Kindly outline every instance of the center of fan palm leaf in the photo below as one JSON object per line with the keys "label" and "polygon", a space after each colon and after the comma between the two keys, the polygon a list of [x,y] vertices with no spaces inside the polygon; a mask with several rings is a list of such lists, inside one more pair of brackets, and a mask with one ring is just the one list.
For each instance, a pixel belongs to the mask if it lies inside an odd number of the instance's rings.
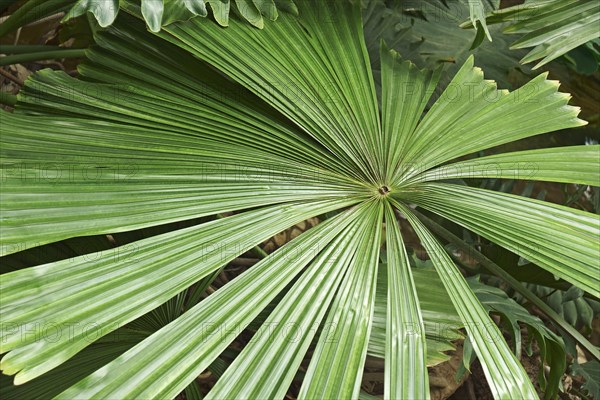
{"label": "center of fan palm leaf", "polygon": [[379,194],[383,196],[387,196],[390,192],[390,190],[388,186],[384,185],[378,189]]}

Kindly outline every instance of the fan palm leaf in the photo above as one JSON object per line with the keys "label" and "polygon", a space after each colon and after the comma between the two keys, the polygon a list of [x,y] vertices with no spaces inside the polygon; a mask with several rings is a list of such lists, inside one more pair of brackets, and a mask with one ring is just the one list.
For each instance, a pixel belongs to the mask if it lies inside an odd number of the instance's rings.
{"label": "fan palm leaf", "polygon": [[[421,298],[395,212],[401,212],[416,230],[483,365],[490,387],[497,398],[536,398],[534,387],[492,320],[442,246],[410,210],[414,203],[491,239],[598,297],[598,220],[590,214],[542,202],[461,185],[435,182],[430,169],[503,143],[559,129],[583,125],[567,95],[557,92],[558,84],[541,75],[514,92],[498,90],[468,58],[446,90],[421,118],[440,74],[419,70],[382,45],[382,117],[363,34],[360,5],[297,0],[300,16],[283,15],[260,31],[233,19],[228,30],[202,19],[173,23],[154,36],[128,16],[97,36],[97,47],[88,51],[89,61],[80,67],[81,79],[46,70],[29,79],[13,114],[3,114],[1,158],[5,169],[2,197],[2,246],[11,254],[24,242],[49,243],[76,236],[118,232],[229,212],[228,216],[135,242],[135,251],[120,257],[90,260],[84,256],[11,272],[1,276],[3,338],[1,367],[5,374],[16,374],[15,384],[27,382],[62,364],[90,345],[89,332],[82,328],[67,336],[65,326],[94,326],[98,338],[146,314],[273,235],[308,218],[335,211],[336,215],[308,230],[114,360],[60,394],[57,398],[172,398],[192,383],[281,292],[282,296],[263,325],[275,329],[244,348],[208,397],[282,397],[313,340],[317,343],[300,392],[301,398],[359,397],[360,379],[372,336],[385,334],[386,397],[427,397],[427,313],[420,311]],[[576,183],[596,182],[598,161],[579,160],[575,171],[540,162],[538,176]],[[65,334],[52,342],[21,332],[51,326]],[[378,308],[378,282],[385,282],[385,328],[374,322]],[[388,262],[380,265],[378,252],[385,237]],[[298,340],[289,341],[289,323],[297,327]],[[141,19],[144,10],[131,6],[126,9]],[[536,154],[529,152],[522,159],[532,162]]]}

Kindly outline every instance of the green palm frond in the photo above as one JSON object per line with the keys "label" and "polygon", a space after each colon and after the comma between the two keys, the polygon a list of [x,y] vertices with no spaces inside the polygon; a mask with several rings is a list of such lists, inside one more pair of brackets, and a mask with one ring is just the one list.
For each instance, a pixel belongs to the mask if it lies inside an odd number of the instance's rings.
{"label": "green palm frond", "polygon": [[[75,397],[140,398],[152,397],[172,398],[209,365],[235,337],[235,333],[251,322],[254,317],[312,260],[311,267],[318,270],[331,259],[328,249],[336,250],[336,246],[345,236],[340,234],[354,220],[367,212],[369,207],[352,209],[320,225],[273,253],[272,257],[266,258],[238,279],[234,280],[227,290],[218,291],[177,319],[131,350],[139,357],[130,357],[131,353],[117,359],[57,397],[68,399]],[[135,378],[141,384],[134,387],[118,383],[121,370],[135,371]],[[174,369],[187,372],[174,381],[162,379]],[[312,262],[316,249],[324,248],[324,252]],[[182,342],[185,346],[171,346],[173,339]],[[264,381],[265,389],[272,388],[271,382]],[[302,279],[310,279],[310,273],[304,273]],[[262,374],[255,373],[252,378],[259,379]],[[331,242],[337,236],[337,242]],[[272,373],[270,369],[263,373]],[[258,390],[261,386],[252,388]]]}
{"label": "green palm frond", "polygon": [[[410,264],[407,253],[392,205],[388,204],[385,211],[387,251],[388,282],[386,319],[385,380],[385,393],[391,398],[429,398],[429,387],[426,357],[426,350],[425,329],[421,312],[419,308],[416,288],[411,272]],[[400,371],[410,371],[413,376],[408,377]]]}
{"label": "green palm frond", "polygon": [[[600,37],[600,4],[594,0],[531,0],[522,5],[518,5],[492,12],[485,18],[488,24],[509,23],[503,30],[505,34],[518,34],[523,35],[510,46],[515,49],[533,48],[520,62],[527,63],[542,59],[532,68],[536,69],[542,66],[573,49],[592,40]],[[473,20],[461,26],[466,27],[473,26]]]}
{"label": "green palm frond", "polygon": [[[413,322],[404,327],[409,338],[414,333],[414,340],[421,340],[422,335],[416,335],[425,331],[426,347],[426,360],[427,366],[434,366],[450,359],[450,355],[445,353],[456,349],[453,343],[463,337],[459,330],[463,328],[461,320],[451,302],[448,302],[447,295],[439,276],[435,271],[429,268],[411,268],[410,273],[412,275],[416,292],[416,298],[419,302],[418,309],[422,317],[424,330],[418,331]],[[387,339],[396,340],[394,336],[387,335],[388,307],[388,286],[387,274],[389,270],[388,265],[382,265],[379,269],[376,298],[371,338],[369,345],[368,354],[377,358],[386,359],[386,343]],[[389,390],[398,390],[396,387]],[[389,294],[399,295],[394,292]]]}
{"label": "green palm frond", "polygon": [[[270,335],[260,335],[259,339],[246,346],[232,366],[211,392],[211,396],[215,398],[277,398],[285,396],[288,388],[284,385],[273,386],[272,382],[290,382],[317,332],[315,328],[321,324],[329,307],[334,307],[333,296],[345,282],[349,282],[345,275],[360,270],[355,260],[358,255],[356,246],[361,244],[361,236],[366,239],[363,228],[358,226],[356,219],[352,225],[324,250],[321,257],[317,258],[279,303],[263,325],[274,327]],[[339,261],[323,274],[325,265],[333,258]],[[377,206],[371,205],[369,209],[363,210],[363,216],[373,212]],[[320,335],[331,336],[331,330],[324,328]],[[240,385],[232,386],[227,383],[232,380],[239,381]],[[304,315],[301,325],[297,323],[299,315]],[[294,336],[301,332],[307,332],[295,340]],[[324,326],[335,326],[333,322],[327,321]],[[365,333],[361,338],[366,341],[369,335]]]}
{"label": "green palm frond", "polygon": [[[452,183],[438,183],[436,170],[469,163],[477,152],[508,142],[586,123],[577,118],[579,109],[568,105],[569,96],[558,92],[558,84],[541,75],[513,92],[498,89],[468,57],[443,93],[432,99],[440,73],[421,70],[381,45],[382,98],[377,97],[359,4],[297,0],[300,17],[285,13],[259,31],[243,21],[232,19],[228,30],[202,18],[172,23],[155,35],[145,31],[143,7],[125,7],[134,17],[123,15],[108,29],[99,33],[78,78],[45,69],[28,80],[13,113],[1,115],[1,154],[3,173],[1,243],[5,254],[16,252],[22,243],[47,244],[79,236],[117,233],[212,216],[222,216],[134,241],[133,251],[95,258],[85,255],[0,274],[1,312],[3,325],[0,367],[19,384],[42,378],[93,346],[87,331],[81,329],[52,341],[20,333],[38,326],[96,326],[97,339],[142,318],[165,303],[183,311],[164,318],[146,338],[61,393],[57,398],[172,398],[184,390],[197,395],[192,384],[267,307],[274,307],[262,324],[270,334],[254,336],[224,372],[207,398],[283,398],[312,343],[314,350],[300,389],[300,398],[358,398],[367,353],[385,358],[385,397],[421,398],[428,396],[427,367],[464,325],[496,398],[537,398],[532,383],[486,310],[444,248],[412,210],[421,206],[498,243],[597,297],[599,220],[591,214],[526,198]],[[205,299],[183,310],[175,298],[198,282],[208,281],[228,263],[274,235],[306,219],[326,215],[322,222],[290,241]],[[598,162],[581,148],[567,149],[562,157],[559,149],[507,154],[478,159],[483,163],[537,162],[539,178],[576,183],[597,183]],[[398,223],[398,212],[414,227],[438,274],[436,280],[411,267],[407,240]],[[452,334],[434,341],[430,332],[431,323],[443,319],[444,309]],[[581,157],[574,170],[561,166],[568,154]],[[448,308],[426,304],[444,294]],[[436,294],[423,290],[423,284],[437,284]],[[385,263],[379,261],[383,242],[386,249]]]}
{"label": "green palm frond", "polygon": [[[600,288],[597,284],[599,263],[597,256],[600,245],[600,221],[596,215],[566,207],[545,202],[497,192],[457,185],[441,184],[423,184],[412,190],[408,190],[398,196],[420,205],[464,226],[473,231],[505,247],[579,287],[596,297],[600,297]],[[530,226],[536,226],[535,232],[531,231]],[[557,235],[556,231],[561,231],[562,235]]]}
{"label": "green palm frond", "polygon": [[[503,340],[501,332],[489,316],[450,257],[437,240],[417,218],[403,205],[395,203],[399,210],[404,213],[411,223],[428,252],[439,275],[444,277],[443,283],[461,319],[465,324],[465,328],[469,338],[480,360],[492,392],[495,398],[536,398],[537,395],[523,368]],[[494,377],[503,377],[495,380]]]}
{"label": "green palm frond", "polygon": [[410,181],[412,183],[417,182],[465,178],[498,178],[535,180],[556,182],[573,183],[574,176],[573,172],[579,172],[576,179],[578,183],[593,186],[600,186],[600,176],[593,172],[593,167],[597,161],[600,146],[596,145],[571,146],[567,148],[551,148],[505,153],[476,158],[446,165],[426,171]]}

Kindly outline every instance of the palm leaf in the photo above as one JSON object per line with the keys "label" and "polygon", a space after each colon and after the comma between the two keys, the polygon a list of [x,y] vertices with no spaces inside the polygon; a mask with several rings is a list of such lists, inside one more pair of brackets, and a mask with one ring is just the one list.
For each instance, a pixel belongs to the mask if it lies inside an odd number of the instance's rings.
{"label": "palm leaf", "polygon": [[[492,12],[486,19],[489,24],[508,22],[510,24],[503,29],[506,34],[522,34],[521,38],[514,42],[511,47],[517,49],[534,47],[520,62],[527,63],[541,59],[533,68],[536,69],[559,57],[571,50],[592,40],[600,37],[600,31],[598,25],[600,18],[600,5],[597,1],[591,0],[578,1],[574,0],[538,0]],[[472,22],[462,24],[463,28],[472,26]]]}
{"label": "palm leaf", "polygon": [[[278,398],[284,396],[303,358],[339,288],[343,278],[348,272],[357,247],[364,233],[355,220],[342,232],[310,267],[279,302],[277,306],[269,315],[253,339],[244,349],[224,375],[211,391],[210,396],[214,398]],[[326,326],[323,331],[327,335],[331,335],[330,325]]]}
{"label": "palm leaf", "polygon": [[[412,142],[412,136],[423,112],[439,80],[440,68],[433,72],[425,70],[421,71],[417,69],[415,65],[410,62],[401,62],[400,56],[395,50],[389,50],[382,43],[381,54],[382,94],[383,126],[384,139],[387,149],[387,171],[395,171],[400,168],[401,158],[404,153],[404,149]],[[386,179],[393,179],[389,175]]]}
{"label": "palm leaf", "polygon": [[73,385],[83,378],[114,359],[147,337],[147,335],[123,327],[88,347],[73,358],[46,374],[26,384],[17,386],[12,385],[11,379],[5,375],[0,375],[0,393],[3,399],[18,400],[25,398],[39,400],[46,399],[56,395],[67,388]]}
{"label": "palm leaf", "polygon": [[[308,199],[312,197],[310,186],[328,179],[333,162],[323,149],[287,123],[277,124],[250,95],[242,96],[214,72],[205,74],[203,81],[193,77],[190,56],[163,45],[164,63],[155,63],[136,76],[136,87],[109,81],[99,85],[77,81],[61,73],[44,72],[29,81],[16,112],[30,114],[65,112],[84,118],[67,126],[60,121],[40,118],[25,127],[9,115],[2,126],[14,139],[2,146],[5,151],[2,156],[6,178],[5,187],[11,187],[13,197],[4,201],[6,217],[27,219],[29,227],[6,227],[2,239],[3,244],[30,242],[41,244],[74,236],[127,230],[199,216],[240,209],[240,203],[233,196],[248,194],[248,208],[282,201],[288,189],[292,200],[298,196]],[[119,37],[126,33],[113,29],[115,38],[106,44],[114,51],[91,51],[90,58],[101,61],[80,67],[89,78],[103,79],[132,72],[128,59],[139,63],[142,53],[121,45]],[[158,88],[150,96],[149,82],[163,82],[158,76],[168,76],[181,82],[178,86],[172,82],[168,91]],[[146,43],[148,58],[160,44],[141,37],[138,43]],[[164,115],[169,103],[180,111],[177,117]],[[82,213],[96,223],[84,225],[75,222]],[[109,122],[99,123],[90,119],[100,111]],[[265,202],[267,197],[257,196],[262,190],[271,192],[273,202]],[[157,94],[161,99],[161,108],[149,107],[148,101],[156,101]],[[88,186],[90,190],[72,191],[74,185]],[[127,123],[127,132],[111,137]],[[317,153],[323,153],[322,165],[316,165]],[[292,149],[299,163],[289,163]],[[24,202],[29,202],[31,210],[23,212]],[[232,143],[225,151],[221,146],[224,141]],[[183,93],[190,97],[183,109]],[[206,121],[201,126],[194,123],[199,117]],[[32,190],[44,195],[32,199]],[[334,177],[331,195],[337,191]],[[354,187],[353,179],[341,178]],[[226,184],[215,188],[216,181],[222,181]],[[306,154],[315,155],[306,164]],[[230,207],[225,199],[230,189]],[[289,185],[295,178],[301,178],[296,184]],[[177,182],[178,190],[173,190],[172,183]],[[251,153],[248,148],[255,148],[259,153]],[[281,174],[291,177],[280,181]],[[19,151],[34,147],[37,151]],[[225,91],[218,95],[217,86]],[[101,34],[97,42],[106,40]],[[130,213],[133,205],[138,213]]]}
{"label": "palm leaf", "polygon": [[[479,234],[504,246],[562,278],[576,285],[596,297],[600,297],[600,292],[598,284],[600,265],[597,255],[600,248],[600,222],[594,214],[544,202],[487,190],[447,184],[423,184],[416,186],[413,190],[404,192],[403,197],[458,223]],[[531,226],[536,226],[533,232]]]}
{"label": "palm leaf", "polygon": [[[358,397],[371,329],[371,322],[374,309],[377,277],[377,270],[383,213],[382,204],[377,203],[369,211],[368,217],[364,219],[365,226],[362,239],[358,244],[356,254],[332,304],[326,324],[330,329],[324,330],[313,354],[300,391],[299,398],[331,398],[337,396],[344,398],[354,398]],[[335,368],[340,365],[344,365],[343,369]]]}
{"label": "palm leaf", "polygon": [[[377,102],[367,54],[362,34],[360,9],[358,5],[349,5],[342,2],[328,2],[317,5],[310,1],[297,2],[303,19],[283,18],[260,32],[244,25],[236,24],[235,29],[223,30],[213,24],[204,24],[194,19],[188,24],[173,24],[160,35],[211,64],[252,91],[326,146],[336,157],[352,168],[354,174],[362,180],[382,181],[382,171],[375,161],[383,159],[379,121],[377,117]],[[346,21],[342,24],[332,22]]]}
{"label": "palm leaf", "polygon": [[[402,152],[404,168],[397,171],[395,180],[401,181],[419,172],[453,159],[512,141],[558,129],[584,125],[587,123],[578,119],[579,108],[566,106],[571,96],[558,92],[558,82],[546,80],[547,74],[541,74],[522,87],[512,92],[505,90],[498,90],[495,82],[485,80],[481,70],[473,66],[474,58],[470,57],[457,73],[444,92],[416,128],[413,134],[415,138]],[[510,123],[499,123],[502,116],[511,115]]]}
{"label": "palm leaf", "polygon": [[[306,178],[293,183],[294,179],[278,184],[274,173],[277,163],[265,164],[257,169],[255,164],[245,164],[241,160],[249,155],[248,150],[234,161],[236,151],[231,151],[222,158],[198,141],[189,140],[189,146],[177,147],[162,131],[154,131],[155,137],[151,140],[152,130],[128,128],[129,134],[119,135],[118,149],[110,149],[116,144],[109,136],[122,125],[101,124],[80,120],[65,128],[59,121],[43,119],[24,127],[12,115],[3,119],[3,128],[13,136],[11,143],[3,143],[5,152],[2,158],[7,178],[4,187],[13,193],[8,199],[4,190],[1,195],[5,218],[18,219],[27,225],[6,223],[3,228],[2,244],[8,248],[19,248],[11,245],[19,243],[35,243],[42,244],[78,235],[87,235],[111,231],[122,231],[199,216],[289,201],[314,198],[314,191],[310,189],[319,173],[306,167]],[[281,170],[290,170],[290,176],[301,171],[288,162],[278,165]],[[346,193],[334,188],[324,197],[345,197]],[[55,137],[61,132],[51,146],[39,147],[46,137]],[[142,136],[154,142],[154,150],[146,150],[149,144],[142,142],[135,143]],[[21,152],[19,157],[11,157],[11,152],[37,147],[35,152]],[[78,221],[83,214],[90,223],[81,225]],[[84,191],[73,191],[74,185],[89,188]],[[246,207],[240,207],[244,195],[247,199]],[[86,148],[79,145],[85,142],[90,143]],[[47,130],[49,126],[57,127],[51,132]],[[257,196],[269,192],[272,196]],[[180,157],[171,161],[166,157]],[[223,184],[216,188],[215,181]],[[75,150],[68,154],[69,146]],[[38,210],[32,212],[23,207]],[[41,195],[33,197],[32,192]],[[128,145],[126,135],[131,141]]]}
{"label": "palm leaf", "polygon": [[492,155],[454,163],[429,170],[415,177],[410,183],[461,178],[499,178],[548,181],[600,186],[600,177],[597,171],[597,162],[600,145],[584,145],[522,151]]}
{"label": "palm leaf", "polygon": [[537,398],[536,392],[525,371],[512,353],[503,339],[500,330],[490,318],[462,275],[441,245],[420,221],[403,205],[396,202],[395,206],[404,213],[419,236],[440,276],[444,276],[443,283],[461,319],[464,323],[469,339],[481,361],[483,369],[494,397],[499,398]]}
{"label": "palm leaf", "polygon": [[600,359],[600,352],[598,348],[591,343],[576,329],[570,324],[556,311],[548,305],[546,297],[552,289],[548,288],[548,292],[544,293],[540,296],[527,286],[520,282],[477,250],[471,245],[462,240],[446,229],[439,224],[414,209],[413,211],[424,224],[435,233],[463,252],[468,254],[490,273],[500,278],[505,282],[521,296],[529,302],[537,307],[565,333],[579,344],[583,348],[591,354],[593,358]]}
{"label": "palm leaf", "polygon": [[[451,302],[448,302],[447,294],[437,273],[433,269],[425,268],[410,268],[419,302],[419,310],[422,316],[426,341],[427,361],[427,366],[435,366],[450,359],[448,352],[455,350],[454,342],[463,338],[459,330],[464,327]],[[380,265],[372,330],[368,351],[369,355],[382,359],[386,359],[387,323],[388,291],[387,272],[389,268],[385,265]]]}
{"label": "palm leaf", "polygon": [[[59,398],[174,398],[222,353],[243,330],[283,293],[265,324],[280,320],[319,325],[316,332],[305,331],[298,342],[281,352],[270,352],[272,341],[263,339],[244,349],[211,395],[283,395],[311,341],[317,342],[301,391],[304,397],[359,397],[361,375],[372,338],[386,336],[387,393],[427,393],[423,334],[410,347],[394,348],[395,332],[402,332],[401,318],[419,325],[427,340],[428,314],[419,315],[416,287],[390,204],[402,210],[418,232],[484,366],[496,397],[533,398],[536,393],[504,340],[491,345],[469,321],[485,325],[496,336],[500,333],[440,245],[409,211],[413,201],[449,218],[479,232],[489,233],[504,247],[523,241],[523,254],[542,266],[593,288],[590,244],[597,229],[586,214],[522,198],[450,185],[420,183],[418,176],[433,167],[509,141],[583,123],[554,83],[541,76],[512,94],[497,91],[467,59],[452,83],[477,90],[473,99],[461,98],[455,103],[447,91],[420,121],[429,94],[414,97],[387,91],[381,118],[357,3],[297,1],[300,17],[282,14],[260,32],[242,21],[231,20],[232,30],[196,19],[173,23],[154,36],[128,15],[96,36],[98,47],[90,50],[79,79],[45,71],[30,80],[13,114],[2,125],[2,161],[11,171],[2,192],[2,245],[31,240],[47,243],[80,235],[118,232],[232,211],[227,217],[137,241],[129,258],[59,261],[1,275],[3,323],[26,328],[28,322],[97,323],[101,336],[165,303],[179,309],[180,293],[269,237],[305,219],[334,211],[338,214],[307,231],[184,313],[161,329],[61,394]],[[2,340],[2,369],[21,383],[52,369],[90,345],[82,334],[52,343],[18,338],[17,329]],[[135,164],[140,173],[127,180],[48,179],[46,161],[60,172],[79,162],[96,169]],[[403,77],[429,88],[435,86],[435,75],[416,69],[383,49],[385,80],[397,89]],[[384,216],[391,230],[386,236],[390,250],[384,292],[390,308],[376,314],[379,259]],[[577,263],[573,272],[565,269],[566,258],[545,244],[549,239],[564,246]],[[403,130],[402,149],[389,150],[398,144],[395,131],[404,123],[388,114],[399,111],[411,117]],[[565,227],[570,219],[572,227],[548,237],[551,226]],[[560,216],[554,222],[539,214],[550,210]],[[415,366],[414,382],[409,369],[396,373],[401,365]],[[126,7],[127,11],[143,19],[140,7]],[[303,293],[317,283],[325,293]],[[405,162],[420,163],[425,169],[406,168]],[[244,371],[256,365],[262,370],[254,376]],[[533,217],[522,215],[527,206],[536,211]],[[496,205],[503,203],[523,221]],[[327,342],[332,333],[338,342]],[[500,100],[485,101],[492,94]]]}
{"label": "palm leaf", "polygon": [[[355,209],[319,225],[286,245],[256,265],[248,272],[208,298],[131,350],[61,394],[57,398],[70,399],[74,396],[93,397],[154,397],[169,398],[174,396],[198,376],[263,308],[307,265],[313,260],[318,251],[332,241],[358,215]],[[182,346],[170,346],[173,340],[181,341]],[[127,381],[141,383],[128,386]],[[123,370],[132,371],[124,377]]]}
{"label": "palm leaf", "polygon": [[407,254],[393,209],[389,204],[385,211],[388,275],[387,273],[388,289],[386,321],[387,319],[386,336],[385,397],[390,399],[403,398],[429,398],[429,388],[426,357],[426,345],[424,324],[418,304],[418,299]]}
{"label": "palm leaf", "polygon": [[[90,263],[86,257],[80,257],[75,264],[70,259],[2,275],[0,285],[3,295],[2,314],[4,323],[23,329],[53,323],[67,330],[70,323],[86,326],[93,323],[103,328],[96,333],[101,336],[162,304],[179,292],[241,254],[287,227],[318,214],[348,205],[346,201],[330,207],[323,203],[314,203],[312,209],[308,204],[296,205],[288,204],[250,212],[141,241],[125,254],[116,254]],[[2,370],[9,375],[19,372],[15,381],[24,382],[37,376],[60,364],[89,344],[86,331],[82,329],[74,335],[61,335],[57,341],[39,343],[34,334],[22,341],[19,328],[4,335],[0,349],[2,353],[11,350],[1,361]],[[43,273],[46,284],[41,292],[35,278]],[[285,216],[273,225],[272,217],[285,211]],[[257,237],[250,237],[248,229],[240,230],[245,226],[256,232]],[[264,224],[259,223],[260,215],[264,216]]]}

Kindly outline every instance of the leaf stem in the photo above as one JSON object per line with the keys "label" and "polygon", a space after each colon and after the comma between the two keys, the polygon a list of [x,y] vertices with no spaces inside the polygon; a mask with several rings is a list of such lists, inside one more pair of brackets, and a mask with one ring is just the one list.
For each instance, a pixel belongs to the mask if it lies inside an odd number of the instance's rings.
{"label": "leaf stem", "polygon": [[8,45],[2,44],[0,47],[0,53],[9,55],[14,54],[20,54],[41,52],[52,51],[61,49],[65,49],[58,46],[44,45]]}
{"label": "leaf stem", "polygon": [[37,61],[53,59],[76,58],[85,57],[86,49],[61,49],[59,50],[54,50],[41,52],[37,52],[0,57],[0,66],[4,66],[9,65]]}

